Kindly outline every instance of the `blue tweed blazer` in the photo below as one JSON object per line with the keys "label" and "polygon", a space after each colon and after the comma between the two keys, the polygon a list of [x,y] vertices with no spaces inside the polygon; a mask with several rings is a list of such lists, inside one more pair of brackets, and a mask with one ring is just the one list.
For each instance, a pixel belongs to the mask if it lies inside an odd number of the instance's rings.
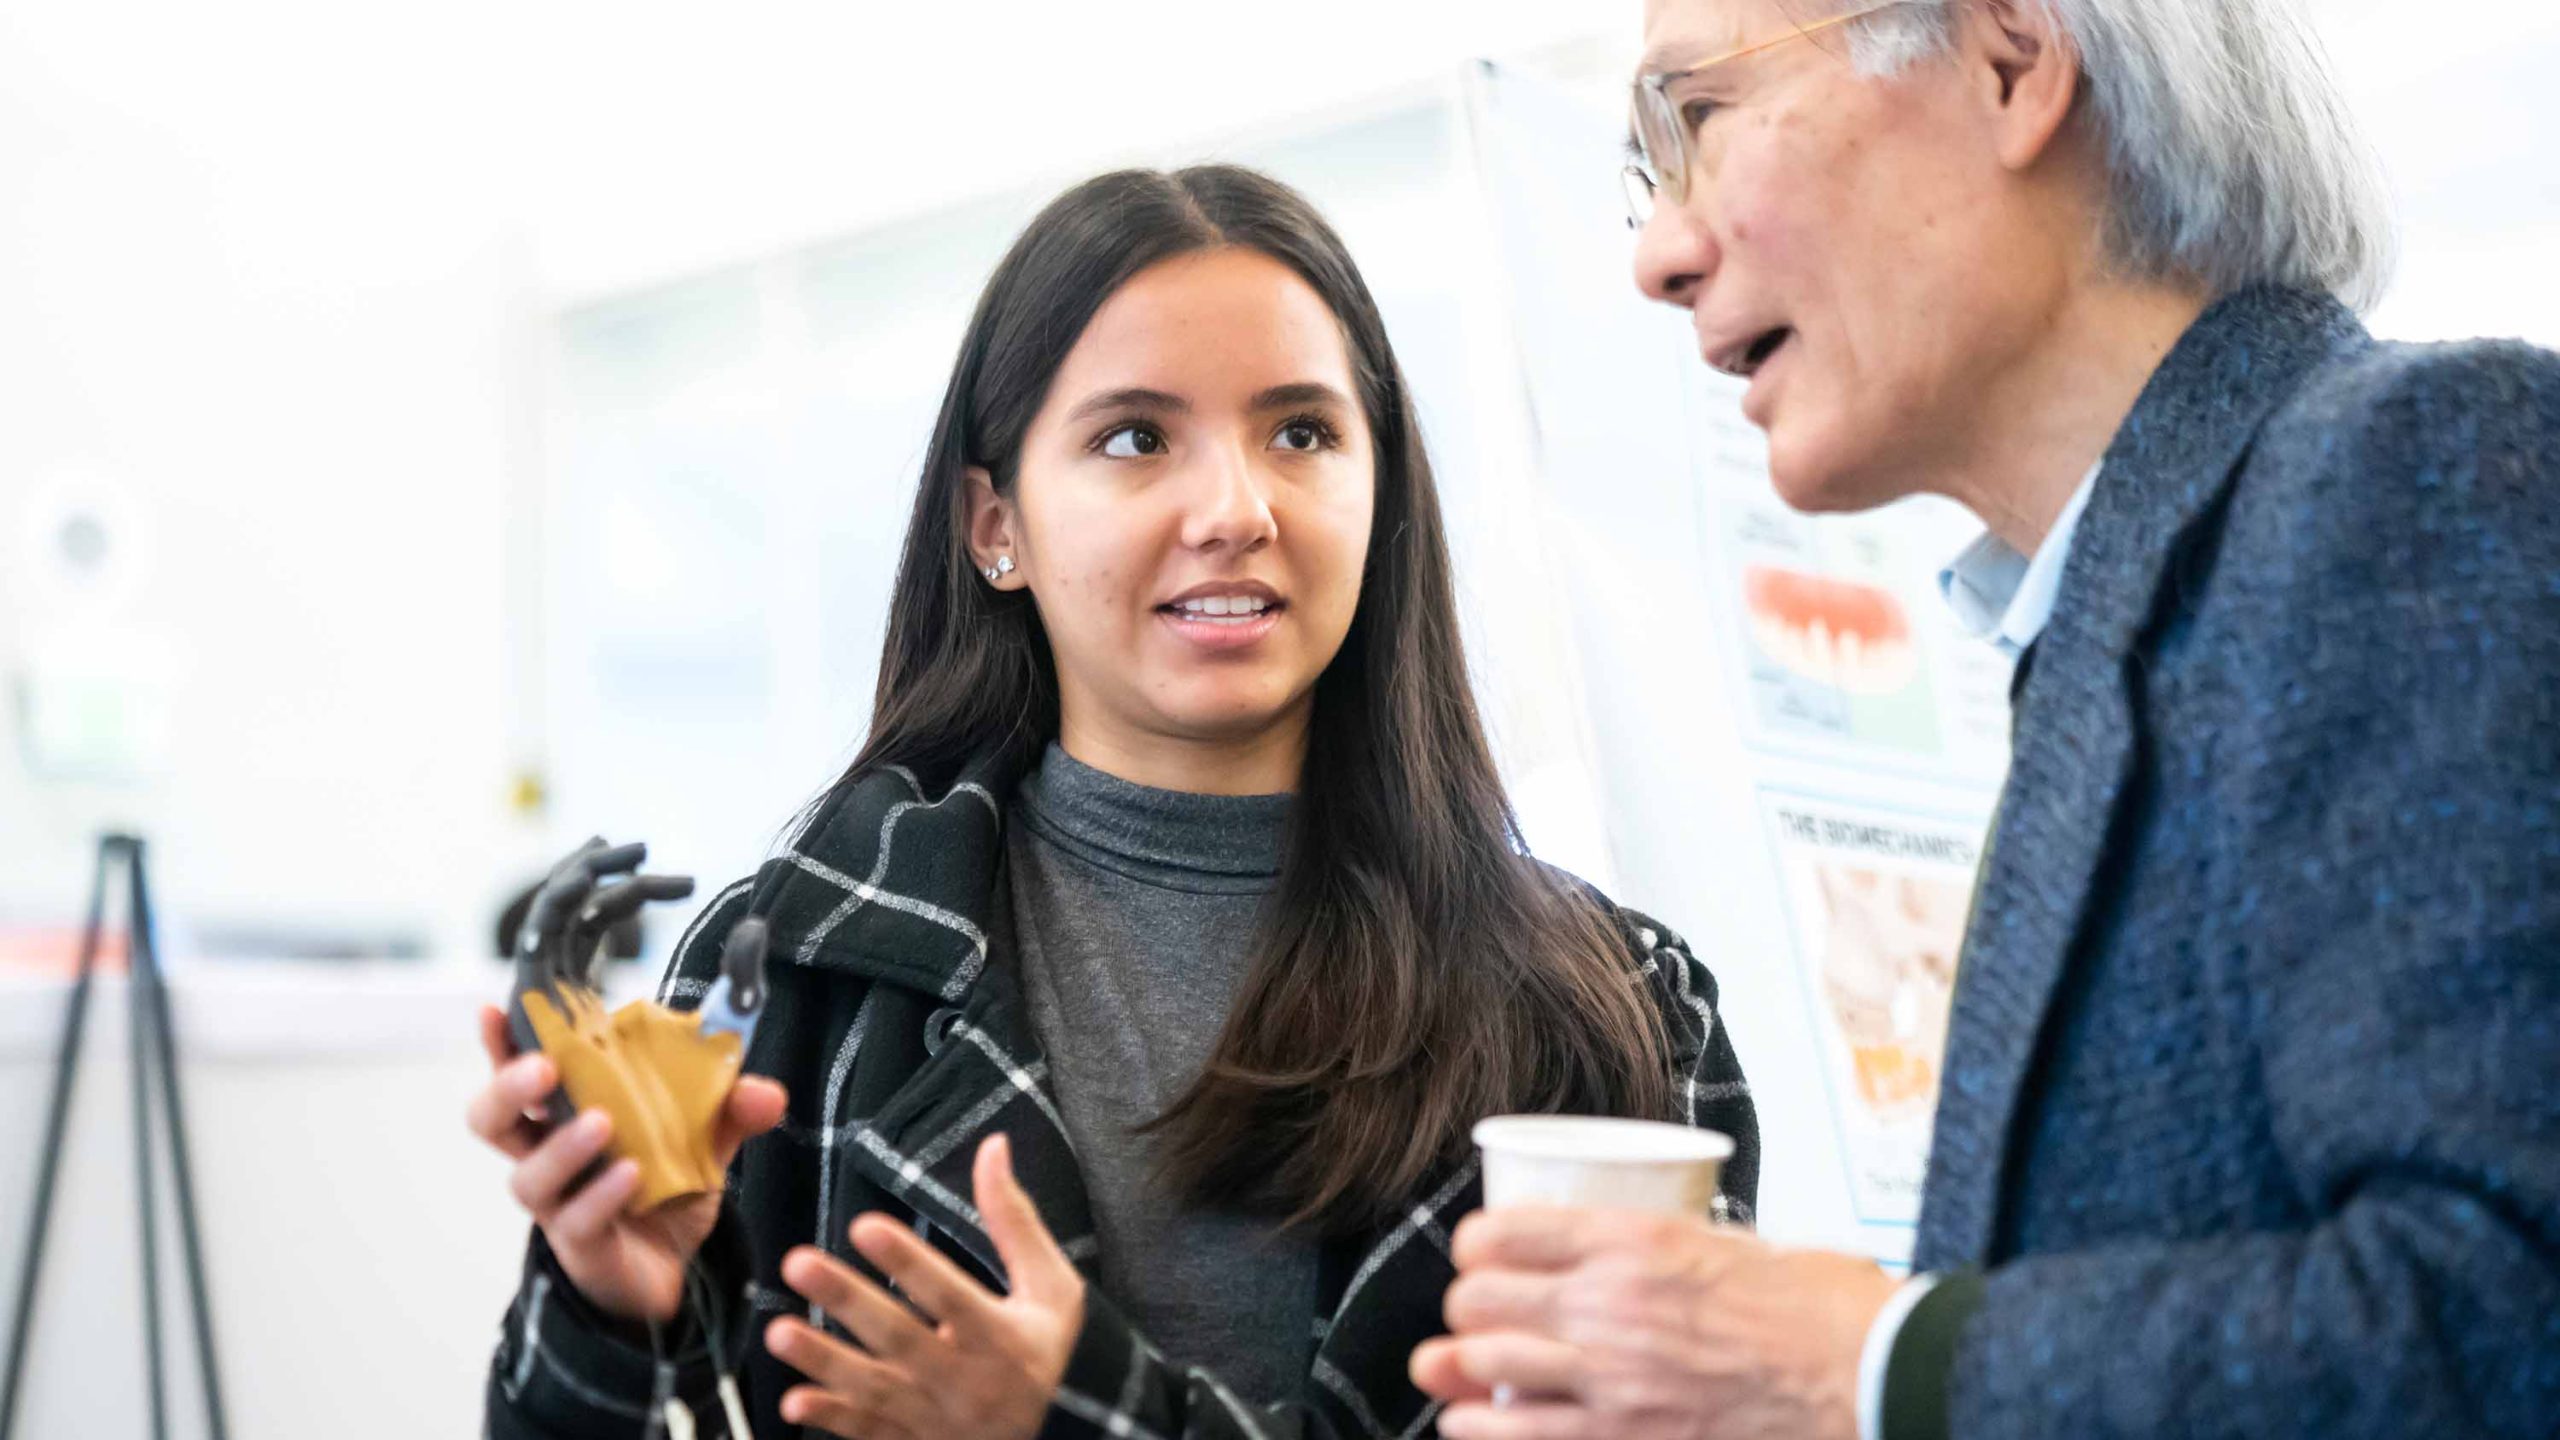
{"label": "blue tweed blazer", "polygon": [[2515,343],[2381,344],[2329,298],[2258,290],[2215,305],[2164,362],[2110,447],[2020,696],[2014,764],[1965,949],[1916,1257],[1922,1269],[1984,1268],[1986,1283],[1948,1374],[1950,1431],[1957,1437],[2423,1437],[2560,1435],[2560,356]]}

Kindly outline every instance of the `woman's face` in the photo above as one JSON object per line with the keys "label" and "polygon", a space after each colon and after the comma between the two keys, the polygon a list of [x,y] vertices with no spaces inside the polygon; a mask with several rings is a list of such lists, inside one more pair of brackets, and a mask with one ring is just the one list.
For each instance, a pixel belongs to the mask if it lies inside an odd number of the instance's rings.
{"label": "woman's face", "polygon": [[1030,590],[1052,647],[1060,687],[1062,739],[1078,758],[1147,772],[1162,752],[1274,747],[1300,756],[1316,680],[1340,649],[1357,607],[1373,516],[1376,461],[1342,329],[1323,299],[1290,269],[1257,251],[1230,246],[1169,259],[1138,273],[1100,308],[1062,364],[1025,438],[1012,495],[997,497],[984,473],[973,471],[972,547],[982,569],[1009,555],[1015,568],[993,584]]}

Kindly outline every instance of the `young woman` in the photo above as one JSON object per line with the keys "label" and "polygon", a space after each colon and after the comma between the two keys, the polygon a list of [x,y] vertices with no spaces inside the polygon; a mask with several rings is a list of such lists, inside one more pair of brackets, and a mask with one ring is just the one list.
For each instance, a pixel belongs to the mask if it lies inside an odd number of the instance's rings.
{"label": "young woman", "polygon": [[1107,174],[1054,201],[1001,262],[972,319],[934,433],[898,573],[870,740],[780,857],[719,895],[680,945],[665,996],[698,998],[736,921],[758,915],[772,931],[771,989],[748,1063],[727,1110],[728,1197],[632,1217],[629,1165],[574,1185],[607,1146],[592,1118],[542,1138],[517,1120],[556,1083],[543,1056],[507,1060],[501,1018],[487,1017],[496,1076],[473,1104],[474,1128],[517,1161],[513,1190],[539,1222],[488,1392],[495,1436],[635,1434],[681,1405],[704,1435],[722,1433],[729,1376],[759,1436],[795,1427],[870,1440],[1028,1440],[1033,1434],[1403,1436],[1430,1429],[1406,1357],[1440,1326],[1450,1227],[1478,1202],[1468,1128],[1490,1113],[1549,1110],[1665,1117],[1732,1133],[1725,1201],[1746,1215],[1757,1177],[1756,1123],[1705,970],[1668,931],[1525,856],[1467,685],[1438,500],[1408,395],[1375,306],[1339,239],[1298,195],[1250,171]]}

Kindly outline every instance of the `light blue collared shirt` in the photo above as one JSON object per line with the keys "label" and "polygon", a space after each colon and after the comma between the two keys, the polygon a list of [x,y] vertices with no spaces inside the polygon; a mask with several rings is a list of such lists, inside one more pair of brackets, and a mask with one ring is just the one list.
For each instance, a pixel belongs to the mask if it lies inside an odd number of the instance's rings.
{"label": "light blue collared shirt", "polygon": [[[1941,593],[1960,627],[2015,660],[2037,639],[2050,620],[2078,522],[2088,502],[2101,466],[2093,466],[2065,505],[2032,558],[2024,557],[1988,530],[1956,556],[1939,575]],[[1908,1314],[1935,1283],[1936,1275],[1922,1273],[1905,1282],[1873,1321],[1861,1353],[1858,1380],[1857,1419],[1859,1440],[1881,1440],[1884,1382],[1892,1347]]]}
{"label": "light blue collared shirt", "polygon": [[2066,503],[2032,558],[2023,557],[1989,530],[1969,545],[1939,574],[1941,593],[1960,626],[1968,633],[1991,644],[2013,660],[2040,635],[2052,615],[2076,527],[2093,490],[2100,466],[2092,468]]}

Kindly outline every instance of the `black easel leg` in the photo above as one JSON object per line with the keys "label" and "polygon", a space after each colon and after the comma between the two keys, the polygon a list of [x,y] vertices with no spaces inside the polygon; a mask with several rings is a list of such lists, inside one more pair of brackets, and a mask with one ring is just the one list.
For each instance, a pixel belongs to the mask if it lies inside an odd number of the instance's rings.
{"label": "black easel leg", "polygon": [[140,1225],[143,1309],[153,1440],[167,1440],[164,1360],[161,1347],[160,1288],[157,1259],[158,1235],[151,1096],[146,1035],[152,998],[142,978],[142,947],[137,926],[129,950],[128,1002],[135,1169]]}
{"label": "black easel leg", "polygon": [[31,1220],[25,1244],[9,1344],[5,1383],[0,1385],[0,1440],[14,1434],[14,1423],[63,1146],[67,1116],[80,1061],[87,1007],[101,941],[107,876],[111,852],[102,845],[57,1059]]}
{"label": "black easel leg", "polygon": [[211,1313],[185,1135],[168,990],[158,962],[141,839],[112,834],[101,841],[89,914],[57,1063],[36,1195],[10,1340],[5,1388],[0,1388],[0,1440],[12,1435],[73,1086],[80,1058],[87,1006],[102,938],[108,877],[120,855],[129,865],[129,1046],[149,1396],[154,1440],[168,1440],[165,1365],[161,1334],[154,1100],[165,1110],[199,1365],[207,1403],[210,1440],[226,1440]]}
{"label": "black easel leg", "polygon": [[213,1336],[213,1322],[203,1259],[175,1053],[170,992],[157,958],[156,939],[146,881],[143,843],[136,839],[132,852],[132,909],[137,993],[148,993],[150,1019],[169,1140],[171,1165],[193,1318],[198,1366],[208,1408],[209,1440],[227,1440]]}

